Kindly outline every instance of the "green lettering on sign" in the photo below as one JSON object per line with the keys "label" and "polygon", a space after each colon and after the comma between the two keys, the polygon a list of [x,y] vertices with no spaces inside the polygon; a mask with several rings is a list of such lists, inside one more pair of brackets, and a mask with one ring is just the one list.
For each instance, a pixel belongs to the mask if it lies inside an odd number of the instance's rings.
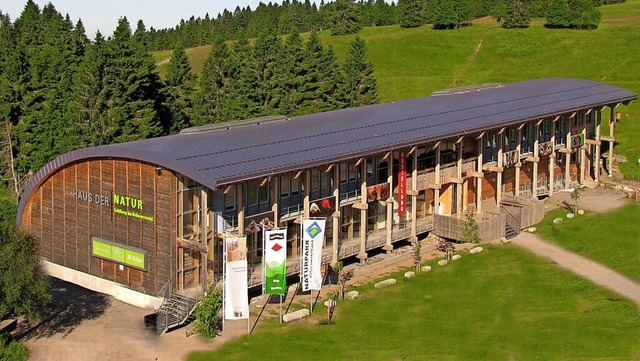
{"label": "green lettering on sign", "polygon": [[96,237],[92,237],[92,255],[102,259],[145,271],[148,271],[147,258],[147,252],[143,250],[123,245]]}

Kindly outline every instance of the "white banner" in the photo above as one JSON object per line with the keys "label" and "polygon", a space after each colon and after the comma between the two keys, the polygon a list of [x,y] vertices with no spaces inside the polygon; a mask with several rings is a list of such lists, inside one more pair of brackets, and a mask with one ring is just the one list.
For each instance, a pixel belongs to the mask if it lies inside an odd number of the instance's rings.
{"label": "white banner", "polygon": [[303,219],[302,255],[301,260],[300,282],[301,282],[303,291],[314,290],[320,290],[322,285],[321,263],[322,251],[324,240],[326,219]]}
{"label": "white banner", "polygon": [[245,319],[249,318],[248,292],[247,271],[247,258],[246,237],[225,236],[224,241],[225,245],[224,249],[226,262],[225,267],[224,294],[224,311],[225,319],[230,320]]}

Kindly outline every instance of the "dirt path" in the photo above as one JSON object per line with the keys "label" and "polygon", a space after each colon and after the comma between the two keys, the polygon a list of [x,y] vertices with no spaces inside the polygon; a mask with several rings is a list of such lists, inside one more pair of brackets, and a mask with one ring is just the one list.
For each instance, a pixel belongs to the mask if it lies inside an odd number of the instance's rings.
{"label": "dirt path", "polygon": [[558,246],[545,242],[536,235],[531,233],[523,232],[512,240],[514,244],[530,251],[535,254],[550,259],[561,267],[571,271],[584,278],[602,287],[613,291],[635,302],[640,309],[640,283],[621,275],[614,271],[593,261],[568,251]]}

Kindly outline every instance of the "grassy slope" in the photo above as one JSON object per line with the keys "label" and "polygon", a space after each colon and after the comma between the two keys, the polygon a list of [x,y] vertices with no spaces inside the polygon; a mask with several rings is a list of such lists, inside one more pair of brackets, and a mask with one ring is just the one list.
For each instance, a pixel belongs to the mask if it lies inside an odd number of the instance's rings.
{"label": "grassy slope", "polygon": [[[434,272],[421,274],[408,282],[399,273],[394,276],[400,280],[395,287],[374,291],[371,286],[361,288],[361,299],[339,303],[333,325],[301,323],[279,325],[273,321],[261,321],[253,335],[225,344],[217,353],[193,353],[189,360],[270,360],[274,359],[307,360],[560,360],[576,359],[629,360],[640,358],[640,344],[637,331],[640,327],[640,318],[634,304],[556,267],[553,263],[535,257],[511,245],[492,248],[480,255],[464,255],[463,260],[444,267],[434,266]],[[319,320],[327,311],[319,305],[315,315]]]}
{"label": "grassy slope", "polygon": [[[583,216],[578,216],[574,219],[566,219],[567,210],[558,210],[548,213],[543,221],[537,227],[541,236],[556,243],[569,250],[601,263],[631,278],[640,279],[640,228],[638,224],[640,217],[640,203],[630,203],[622,208],[607,214],[594,214],[590,213]],[[553,225],[552,220],[558,217],[565,218],[561,224]]]}

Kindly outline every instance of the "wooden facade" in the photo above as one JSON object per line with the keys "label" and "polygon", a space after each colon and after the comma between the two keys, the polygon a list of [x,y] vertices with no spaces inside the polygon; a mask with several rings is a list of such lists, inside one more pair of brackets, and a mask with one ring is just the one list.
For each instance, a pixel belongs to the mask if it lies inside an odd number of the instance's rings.
{"label": "wooden facade", "polygon": [[[154,296],[172,276],[175,271],[176,233],[176,178],[173,173],[148,164],[127,160],[99,159],[73,163],[59,170],[46,180],[32,196],[22,218],[22,228],[40,240],[40,250],[44,259],[63,266],[120,284],[133,290]],[[92,241],[94,237],[137,249],[146,251],[148,271],[119,265],[115,262],[92,256]]]}

